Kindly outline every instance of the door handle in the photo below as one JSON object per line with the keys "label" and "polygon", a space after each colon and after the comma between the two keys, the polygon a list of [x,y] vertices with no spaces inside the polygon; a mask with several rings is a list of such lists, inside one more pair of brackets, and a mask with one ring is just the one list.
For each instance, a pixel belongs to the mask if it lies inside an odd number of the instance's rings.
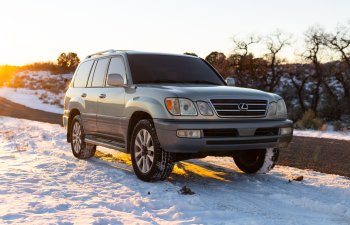
{"label": "door handle", "polygon": [[100,93],[99,98],[106,98],[106,94],[101,94]]}
{"label": "door handle", "polygon": [[84,98],[88,95],[86,93],[82,93],[81,96],[82,97]]}

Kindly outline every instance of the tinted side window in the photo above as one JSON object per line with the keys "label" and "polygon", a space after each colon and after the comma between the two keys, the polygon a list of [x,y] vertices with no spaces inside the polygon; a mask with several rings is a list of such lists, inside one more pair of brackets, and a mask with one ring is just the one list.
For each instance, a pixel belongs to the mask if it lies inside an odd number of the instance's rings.
{"label": "tinted side window", "polygon": [[89,75],[93,63],[92,59],[91,61],[87,61],[82,63],[79,67],[76,73],[73,85],[75,87],[86,87],[87,82]]}
{"label": "tinted side window", "polygon": [[125,82],[126,78],[126,72],[124,62],[122,58],[123,57],[115,57],[111,59],[108,71],[108,74],[120,74],[124,79]]}
{"label": "tinted side window", "polygon": [[109,60],[109,58],[104,58],[106,59],[102,59],[98,60],[97,65],[95,69],[95,71],[92,82],[92,87],[102,87],[104,86],[104,82],[107,68]]}

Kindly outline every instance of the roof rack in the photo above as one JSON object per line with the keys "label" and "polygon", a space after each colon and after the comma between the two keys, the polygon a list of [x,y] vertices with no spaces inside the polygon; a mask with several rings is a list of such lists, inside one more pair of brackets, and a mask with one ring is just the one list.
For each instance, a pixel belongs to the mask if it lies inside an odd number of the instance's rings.
{"label": "roof rack", "polygon": [[107,50],[103,51],[88,55],[86,58],[86,59],[91,58],[94,56],[102,55],[106,53],[110,53],[111,54],[116,52],[116,50],[112,49]]}

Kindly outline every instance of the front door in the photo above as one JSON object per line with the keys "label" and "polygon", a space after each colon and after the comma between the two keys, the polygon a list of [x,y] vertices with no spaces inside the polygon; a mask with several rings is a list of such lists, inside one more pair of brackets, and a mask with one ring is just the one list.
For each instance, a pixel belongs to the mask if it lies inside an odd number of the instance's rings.
{"label": "front door", "polygon": [[[97,117],[97,128],[99,133],[109,136],[119,141],[123,142],[124,140],[122,129],[122,124],[124,111],[125,97],[125,87],[114,87],[108,86],[107,82],[105,82],[105,88],[103,88],[99,94],[98,108]],[[107,78],[109,74],[121,74],[125,82],[126,80],[126,73],[124,61],[121,56],[111,58],[107,72]]]}

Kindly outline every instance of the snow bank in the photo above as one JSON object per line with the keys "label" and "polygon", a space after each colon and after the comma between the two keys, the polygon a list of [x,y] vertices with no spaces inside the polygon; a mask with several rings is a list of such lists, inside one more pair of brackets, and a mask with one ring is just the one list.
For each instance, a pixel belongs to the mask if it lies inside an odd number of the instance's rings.
{"label": "snow bank", "polygon": [[40,90],[33,90],[25,88],[14,88],[0,87],[0,96],[9,100],[16,103],[21,104],[30,108],[37,109],[45,111],[59,114],[63,114],[63,108],[56,104],[64,105],[63,104],[64,93],[57,95],[48,91]]}
{"label": "snow bank", "polygon": [[[272,173],[265,175],[246,175],[239,172],[230,158],[221,158],[209,157],[202,160],[194,160],[178,163],[174,173],[166,182],[146,183],[136,179],[129,164],[118,162],[118,157],[123,157],[122,153],[107,149],[100,149],[116,160],[104,161],[100,159],[80,160],[74,158],[66,141],[65,132],[61,126],[0,116],[1,129],[0,134],[0,223],[51,224],[117,224],[121,223],[132,224],[139,223],[143,224],[152,223],[166,224],[187,223],[218,224],[329,224],[350,224],[350,180],[343,177],[287,167],[278,166]],[[178,192],[184,184],[191,188],[195,195],[182,195]],[[304,175],[304,181],[288,183],[288,179],[294,175]]]}
{"label": "snow bank", "polygon": [[73,74],[52,74],[48,71],[23,71],[18,73],[14,76],[13,80],[8,83],[8,88],[4,87],[0,88],[0,96],[8,99],[11,101],[24,105],[28,107],[45,111],[61,114],[63,113],[63,104],[65,92],[71,79],[72,79]]}
{"label": "snow bank", "polygon": [[25,71],[19,72],[15,75],[19,77],[23,77],[27,79],[29,78],[38,81],[44,80],[49,78],[51,79],[55,79],[56,81],[60,81],[62,78],[71,80],[73,76],[73,74],[51,74],[51,72],[49,71],[33,71],[27,70]]}
{"label": "snow bank", "polygon": [[350,141],[350,133],[348,132],[343,132],[329,131],[324,131],[306,130],[294,130],[293,135],[297,136],[308,137],[325,138],[330,139],[345,140]]}

